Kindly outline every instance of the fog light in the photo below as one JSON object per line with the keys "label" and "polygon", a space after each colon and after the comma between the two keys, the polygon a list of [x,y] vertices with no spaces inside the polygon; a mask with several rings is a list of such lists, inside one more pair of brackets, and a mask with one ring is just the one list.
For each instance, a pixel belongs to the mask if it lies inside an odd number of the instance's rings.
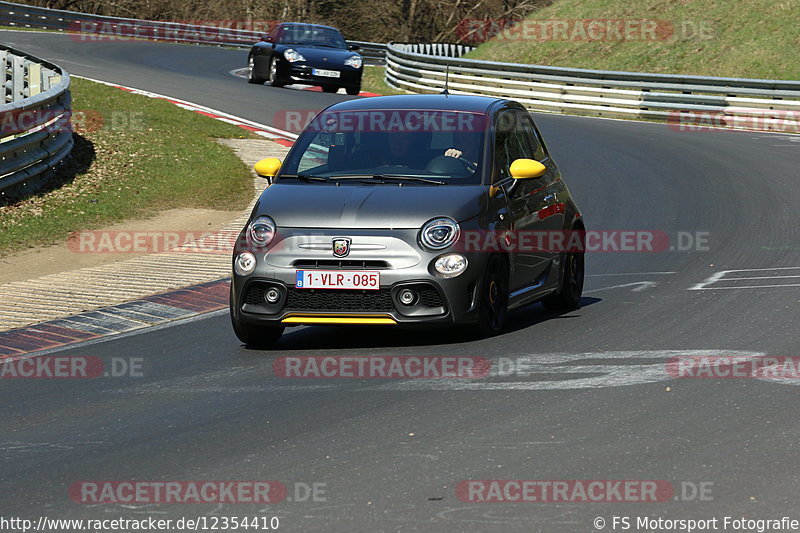
{"label": "fog light", "polygon": [[245,276],[250,274],[254,271],[256,264],[256,257],[250,252],[243,252],[239,254],[234,262],[234,269],[235,273],[241,276]]}
{"label": "fog light", "polygon": [[465,271],[468,263],[466,257],[460,254],[446,254],[436,259],[434,265],[435,270],[441,277],[448,278],[456,277]]}
{"label": "fog light", "polygon": [[416,293],[409,289],[404,289],[399,292],[399,301],[404,305],[409,306],[413,304],[416,300]]}
{"label": "fog light", "polygon": [[267,290],[264,297],[266,302],[270,304],[276,304],[280,299],[281,295],[278,289],[273,287]]}

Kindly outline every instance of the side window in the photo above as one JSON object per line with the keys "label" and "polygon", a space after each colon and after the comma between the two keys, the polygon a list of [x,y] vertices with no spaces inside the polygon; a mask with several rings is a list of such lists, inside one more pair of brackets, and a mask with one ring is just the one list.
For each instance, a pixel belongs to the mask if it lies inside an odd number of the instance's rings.
{"label": "side window", "polygon": [[526,114],[520,112],[518,116],[522,136],[527,140],[527,143],[530,148],[530,154],[526,157],[541,161],[547,157],[531,118]]}
{"label": "side window", "polygon": [[510,177],[510,164],[517,159],[534,157],[534,150],[529,141],[525,123],[520,120],[519,113],[512,111],[506,111],[499,116],[495,124],[495,135],[493,183]]}

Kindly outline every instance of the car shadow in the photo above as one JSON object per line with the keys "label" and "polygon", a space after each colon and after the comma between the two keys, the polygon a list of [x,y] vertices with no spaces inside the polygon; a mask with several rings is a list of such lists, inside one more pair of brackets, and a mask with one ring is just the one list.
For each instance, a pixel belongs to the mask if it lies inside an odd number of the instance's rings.
{"label": "car shadow", "polygon": [[[474,335],[469,327],[447,327],[431,329],[412,329],[381,326],[316,326],[299,329],[288,328],[278,343],[271,350],[265,351],[274,353],[307,350],[326,350],[424,346],[428,347],[460,344],[482,340]],[[539,302],[513,311],[509,316],[505,330],[497,338],[516,332],[549,320],[580,317],[580,309],[571,311],[557,312],[547,311]],[[595,297],[582,297],[581,308],[585,308],[603,300]],[[262,352],[266,350],[244,347],[247,351]]]}

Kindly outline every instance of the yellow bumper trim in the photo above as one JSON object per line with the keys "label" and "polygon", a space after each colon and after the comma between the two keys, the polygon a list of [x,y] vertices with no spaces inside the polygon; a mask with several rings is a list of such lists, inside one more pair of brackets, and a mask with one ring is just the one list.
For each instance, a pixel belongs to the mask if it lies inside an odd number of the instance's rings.
{"label": "yellow bumper trim", "polygon": [[394,319],[388,316],[338,316],[316,315],[289,315],[280,322],[290,324],[339,324],[362,325],[396,325],[397,323]]}

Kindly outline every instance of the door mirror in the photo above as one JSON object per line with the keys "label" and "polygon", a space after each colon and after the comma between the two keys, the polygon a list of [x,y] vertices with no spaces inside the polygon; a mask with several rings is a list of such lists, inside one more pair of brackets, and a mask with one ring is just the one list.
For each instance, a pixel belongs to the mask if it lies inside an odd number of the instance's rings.
{"label": "door mirror", "polygon": [[517,159],[510,165],[510,171],[512,179],[525,179],[541,177],[546,171],[546,167],[541,163],[535,160],[529,159]]}
{"label": "door mirror", "polygon": [[348,44],[348,50],[354,51],[359,50],[361,49],[360,45],[356,44]]}
{"label": "door mirror", "polygon": [[257,175],[264,178],[273,178],[278,172],[282,164],[281,160],[276,158],[267,158],[259,161],[254,165],[254,169]]}
{"label": "door mirror", "polygon": [[261,36],[261,41],[266,42],[272,42],[272,37],[269,35],[266,34]]}

